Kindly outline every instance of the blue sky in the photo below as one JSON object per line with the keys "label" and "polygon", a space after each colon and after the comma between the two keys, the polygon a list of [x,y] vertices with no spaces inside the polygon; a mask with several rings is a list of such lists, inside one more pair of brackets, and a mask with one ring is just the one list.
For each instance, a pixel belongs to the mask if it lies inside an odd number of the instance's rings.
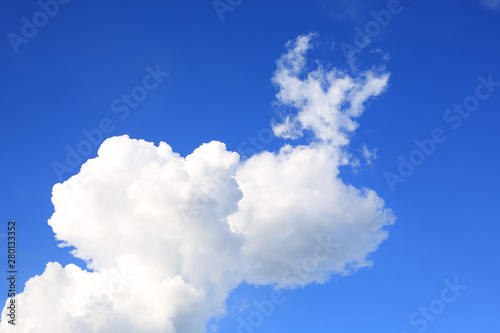
{"label": "blue sky", "polygon": [[[47,221],[54,212],[51,187],[77,174],[85,160],[96,157],[101,138],[75,166],[67,166],[67,147],[76,151],[86,137],[82,132],[106,127],[102,139],[123,135],[155,143],[165,142],[183,157],[189,155],[202,144],[215,140],[226,143],[227,150],[243,153],[242,149],[276,152],[285,144],[310,144],[314,135],[307,133],[298,141],[275,136],[252,147],[253,137],[270,132],[275,113],[278,88],[271,82],[281,56],[287,52],[286,43],[313,32],[306,70],[314,70],[316,59],[328,69],[337,68],[353,77],[376,68],[390,74],[383,91],[367,101],[357,129],[350,134],[347,150],[360,165],[340,165],[340,177],[345,184],[374,190],[396,217],[395,224],[385,227],[389,236],[368,257],[374,266],[360,269],[347,276],[332,275],[328,282],[283,291],[284,299],[252,332],[327,332],[331,333],[370,332],[497,332],[500,327],[495,320],[500,294],[497,286],[498,220],[495,197],[500,183],[496,143],[500,138],[500,82],[499,44],[500,14],[498,1],[400,1],[354,1],[332,0],[292,1],[220,1],[231,10],[216,9],[211,1],[184,2],[178,1],[127,2],[70,1],[58,5],[58,11],[30,38],[23,37],[24,16],[30,23],[42,7],[36,1],[4,3],[0,26],[5,36],[1,45],[3,81],[1,135],[2,154],[1,233],[6,234],[7,220],[17,220],[18,293],[29,278],[42,274],[48,262],[72,263],[85,270],[86,263],[59,246]],[[207,327],[218,332],[237,332],[256,310],[254,302],[267,302],[273,290],[269,284],[257,285],[242,283],[229,294],[226,315],[209,321]],[[379,27],[353,57],[346,57],[345,45],[356,46],[357,34],[371,27]],[[456,280],[468,287],[449,303],[442,301],[443,290]],[[412,157],[422,160],[407,177],[398,172],[402,157],[406,162]],[[434,142],[432,151],[419,153],[415,140],[429,142],[436,130],[443,142]],[[429,320],[417,312],[430,305],[445,304],[444,310]],[[126,107],[121,95],[147,92],[137,105]],[[393,9],[385,28],[376,22],[372,12]],[[377,151],[371,163],[363,158],[362,147]],[[475,111],[453,112],[454,104],[465,103]],[[2,305],[8,299],[6,279],[0,285]],[[29,322],[20,306],[17,321]],[[54,171],[54,165],[66,165],[65,173]],[[1,238],[2,250],[6,258],[6,238]],[[405,182],[387,180],[395,175]],[[4,332],[16,332],[5,324]]]}

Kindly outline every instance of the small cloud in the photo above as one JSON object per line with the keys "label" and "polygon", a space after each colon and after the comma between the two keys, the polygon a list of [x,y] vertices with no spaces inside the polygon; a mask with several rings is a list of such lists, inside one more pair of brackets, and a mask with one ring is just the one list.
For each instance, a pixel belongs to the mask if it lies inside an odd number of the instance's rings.
{"label": "small cloud", "polygon": [[362,154],[363,156],[366,161],[367,165],[372,166],[373,164],[373,160],[377,159],[377,149],[375,148],[371,150],[365,145],[363,145],[361,149]]}
{"label": "small cloud", "polygon": [[212,324],[209,328],[210,332],[216,332],[218,331],[220,327],[218,325]]}
{"label": "small cloud", "polygon": [[387,62],[388,60],[389,62],[391,58],[390,53],[389,51],[385,52],[380,49],[374,49],[370,50],[370,53],[376,54],[380,54],[383,60]]}
{"label": "small cloud", "polygon": [[353,77],[344,72],[337,69],[326,70],[320,63],[316,69],[306,73],[306,55],[308,50],[312,48],[310,41],[315,35],[310,34],[300,36],[294,41],[287,44],[288,52],[280,57],[277,62],[277,69],[272,80],[274,84],[279,90],[277,97],[279,103],[296,109],[297,113],[283,117],[280,122],[273,123],[274,135],[287,139],[294,139],[302,137],[306,131],[310,131],[317,141],[338,148],[349,144],[349,134],[357,129],[359,124],[354,120],[363,113],[366,102],[372,98],[381,94],[387,86],[389,75],[383,68],[375,69],[360,73],[357,77]]}
{"label": "small cloud", "polygon": [[367,11],[367,3],[363,0],[325,0],[322,4],[322,10],[326,15],[329,19],[337,21],[351,20],[357,23],[363,22]]}
{"label": "small cloud", "polygon": [[491,10],[500,10],[500,0],[481,0],[481,4],[485,7]]}

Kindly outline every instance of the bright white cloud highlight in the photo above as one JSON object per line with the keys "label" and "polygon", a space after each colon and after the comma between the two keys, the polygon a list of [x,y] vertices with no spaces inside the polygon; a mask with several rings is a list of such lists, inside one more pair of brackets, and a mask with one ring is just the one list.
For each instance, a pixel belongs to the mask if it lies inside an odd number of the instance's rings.
{"label": "bright white cloud highlight", "polygon": [[[327,281],[332,274],[346,275],[371,264],[368,257],[388,235],[384,228],[394,222],[394,216],[374,191],[345,184],[340,177],[339,166],[348,162],[344,150],[349,142],[349,135],[358,125],[353,119],[360,116],[368,99],[381,93],[387,84],[388,75],[380,71],[367,72],[353,78],[335,69],[327,71],[322,67],[303,74],[312,35],[305,35],[288,44],[288,52],[281,57],[273,81],[278,87],[277,101],[283,106],[296,109],[285,121],[274,126],[275,134],[285,138],[295,138],[311,132],[314,137],[310,145],[284,145],[278,153],[264,152],[241,161],[237,153],[228,151],[223,143],[215,141],[202,145],[185,158],[176,153],[165,142],[158,145],[126,136],[110,138],[101,145],[97,158],[87,161],[79,173],[63,183],[54,185],[52,199],[55,211],[49,222],[59,240],[75,248],[74,255],[87,261],[92,273],[71,265],[62,268],[58,263],[48,263],[44,273],[30,279],[17,299],[22,314],[15,331],[24,333],[51,332],[111,333],[120,332],[165,332],[202,333],[209,318],[224,316],[226,299],[231,290],[243,282],[291,287]],[[297,274],[311,258],[319,257],[318,249],[323,252],[313,268]],[[14,332],[6,322],[4,309],[1,332]]]}

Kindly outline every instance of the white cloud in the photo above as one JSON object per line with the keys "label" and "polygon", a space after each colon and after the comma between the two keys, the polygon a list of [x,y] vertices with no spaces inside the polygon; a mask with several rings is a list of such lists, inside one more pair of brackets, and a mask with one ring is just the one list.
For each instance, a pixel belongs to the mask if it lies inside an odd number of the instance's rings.
{"label": "white cloud", "polygon": [[489,9],[493,10],[497,10],[500,9],[500,0],[481,0],[482,5]]}
{"label": "white cloud", "polygon": [[[304,285],[313,282],[323,282],[327,280],[330,272],[345,275],[357,268],[370,265],[366,258],[387,236],[384,226],[393,222],[391,212],[385,209],[383,201],[372,191],[366,189],[360,190],[345,184],[338,177],[339,158],[329,146],[319,145],[315,146],[283,147],[277,155],[266,152],[252,157],[245,162],[238,171],[236,178],[244,195],[239,204],[239,210],[229,218],[229,222],[246,240],[242,251],[249,269],[245,277],[250,283],[263,284],[277,283],[282,286]],[[331,242],[335,244],[335,250],[319,267],[297,281],[297,275],[289,272],[292,268],[301,267],[306,259],[312,257],[318,244],[318,238],[329,236]]]}
{"label": "white cloud", "polygon": [[368,165],[373,165],[373,160],[377,159],[377,149],[375,148],[371,150],[365,145],[362,145],[361,150],[362,155]]}
{"label": "white cloud", "polygon": [[[385,87],[388,75],[374,71],[352,78],[336,70],[326,71],[320,68],[304,76],[305,52],[310,48],[311,34],[288,43],[289,52],[281,57],[273,81],[279,88],[277,99],[282,105],[296,108],[297,114],[273,129],[282,137],[298,137],[309,129],[315,138],[309,146],[284,145],[278,153],[263,152],[241,162],[237,153],[227,151],[224,144],[216,141],[201,146],[185,158],[176,153],[165,142],[158,145],[124,136],[107,139],[100,147],[97,158],[87,161],[79,173],[63,183],[54,185],[52,199],[55,211],[49,222],[59,240],[74,247],[74,255],[87,261],[91,272],[69,265],[63,268],[58,263],[49,263],[44,273],[29,280],[17,301],[23,312],[15,332],[101,332],[204,332],[209,318],[225,315],[225,299],[231,290],[244,281],[254,284],[275,284],[281,288],[327,281],[331,274],[345,275],[371,264],[368,257],[388,235],[384,227],[393,223],[395,217],[373,190],[355,188],[343,182],[339,173],[339,166],[348,162],[344,149],[349,143],[348,134],[358,127],[353,118],[360,116],[367,99],[380,93]],[[0,324],[1,332],[13,332],[13,328],[4,319]],[[314,270],[309,266],[316,259]]]}
{"label": "white cloud", "polygon": [[294,139],[303,136],[305,131],[311,131],[317,139],[334,146],[340,147],[348,144],[348,134],[357,128],[358,124],[354,119],[362,114],[364,108],[363,104],[371,97],[379,95],[386,88],[389,74],[381,69],[364,72],[354,78],[335,68],[327,70],[319,64],[316,70],[305,73],[306,53],[310,47],[310,41],[314,34],[300,36],[296,41],[287,43],[288,52],[277,61],[278,68],[273,78],[273,82],[279,89],[277,97],[281,104],[296,109],[296,114],[285,116],[281,123],[274,123],[273,128],[275,135],[285,138]]}

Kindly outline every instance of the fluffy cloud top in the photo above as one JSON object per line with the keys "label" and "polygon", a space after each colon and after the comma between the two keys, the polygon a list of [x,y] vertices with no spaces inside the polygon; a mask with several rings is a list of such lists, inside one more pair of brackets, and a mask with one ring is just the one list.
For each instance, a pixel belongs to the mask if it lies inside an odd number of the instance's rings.
{"label": "fluffy cloud top", "polygon": [[[43,273],[30,279],[16,301],[23,310],[15,332],[101,332],[165,332],[202,333],[209,318],[224,316],[226,299],[231,290],[244,281],[254,284],[272,284],[280,288],[327,281],[332,274],[344,275],[371,264],[368,257],[388,235],[384,227],[393,223],[395,217],[373,190],[356,188],[343,182],[339,174],[339,166],[345,163],[343,148],[349,144],[348,134],[358,127],[354,119],[362,113],[364,104],[370,97],[380,94],[386,86],[388,74],[371,71],[354,78],[337,70],[326,71],[321,67],[304,75],[305,57],[312,35],[305,35],[288,44],[288,52],[281,57],[273,81],[279,89],[277,101],[296,110],[274,127],[275,134],[285,138],[296,138],[310,130],[314,138],[310,145],[284,145],[278,153],[264,152],[241,161],[237,153],[228,151],[223,143],[215,141],[202,145],[184,158],[163,142],[158,145],[126,136],[110,138],[101,145],[97,158],[87,161],[79,173],[63,183],[54,185],[52,199],[55,211],[49,222],[59,240],[75,248],[74,255],[87,261],[91,271],[84,271],[74,265],[62,267],[57,263],[49,263]],[[15,331],[5,321],[5,307],[0,328],[3,333]]]}

